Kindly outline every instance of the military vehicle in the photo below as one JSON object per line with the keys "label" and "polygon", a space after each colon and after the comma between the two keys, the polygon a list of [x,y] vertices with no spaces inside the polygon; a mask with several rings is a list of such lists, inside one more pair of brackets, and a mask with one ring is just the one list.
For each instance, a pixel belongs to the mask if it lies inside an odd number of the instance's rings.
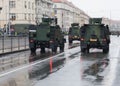
{"label": "military vehicle", "polygon": [[28,36],[29,30],[29,26],[33,25],[31,24],[12,24],[10,25],[11,31],[11,35],[12,35],[15,36],[13,35],[18,36]]}
{"label": "military vehicle", "polygon": [[80,32],[80,37],[81,43],[80,41],[81,47],[81,52],[86,53],[84,52],[88,52],[89,54],[89,49],[92,48],[94,48],[103,49],[103,53],[108,53],[109,49],[110,37],[110,33],[108,25],[102,24],[102,19],[100,18],[92,18],[91,20],[90,18],[89,24],[85,24],[85,25],[81,27]]}
{"label": "military vehicle", "polygon": [[35,53],[37,48],[41,48],[41,53],[45,53],[45,48],[49,48],[52,49],[52,52],[56,52],[57,51],[57,47],[60,47],[60,50],[61,52],[64,51],[64,45],[65,41],[64,36],[62,33],[61,29],[59,25],[57,25],[57,18],[42,18],[42,21],[39,25],[35,26],[31,26],[29,29],[29,42],[31,53]]}
{"label": "military vehicle", "polygon": [[69,29],[69,34],[68,32],[69,37],[69,41],[70,45],[74,40],[80,40],[80,27],[78,23],[72,23],[70,28]]}

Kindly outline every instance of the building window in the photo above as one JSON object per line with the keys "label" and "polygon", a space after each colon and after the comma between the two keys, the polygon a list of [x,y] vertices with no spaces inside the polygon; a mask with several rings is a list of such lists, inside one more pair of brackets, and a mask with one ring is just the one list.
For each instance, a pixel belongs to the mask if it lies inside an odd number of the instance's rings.
{"label": "building window", "polygon": [[27,15],[25,13],[24,16],[25,20],[27,20]]}
{"label": "building window", "polygon": [[57,14],[57,10],[54,10],[54,13]]}
{"label": "building window", "polygon": [[30,2],[28,2],[28,9],[30,9]]}
{"label": "building window", "polygon": [[32,14],[32,20],[34,20],[34,14]]}
{"label": "building window", "polygon": [[14,21],[15,19],[16,21],[16,14],[14,13],[10,13],[10,20]]}
{"label": "building window", "polygon": [[16,6],[16,5],[15,1],[11,1],[9,2],[10,8],[15,8]]}
{"label": "building window", "polygon": [[32,8],[34,11],[34,3],[32,3]]}
{"label": "building window", "polygon": [[54,5],[54,8],[57,8],[57,5]]}
{"label": "building window", "polygon": [[40,7],[41,6],[44,4],[42,2],[38,2],[40,3]]}
{"label": "building window", "polygon": [[25,8],[27,8],[27,4],[26,0],[24,4]]}
{"label": "building window", "polygon": [[29,13],[28,16],[28,20],[31,20],[31,17]]}

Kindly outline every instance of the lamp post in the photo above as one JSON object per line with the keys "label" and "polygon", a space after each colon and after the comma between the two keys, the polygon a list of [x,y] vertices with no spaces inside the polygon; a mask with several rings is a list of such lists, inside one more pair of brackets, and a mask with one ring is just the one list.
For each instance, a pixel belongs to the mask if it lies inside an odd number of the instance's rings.
{"label": "lamp post", "polygon": [[9,37],[11,35],[10,30],[10,0],[9,0],[8,4],[9,4],[8,8],[9,6],[8,11],[8,31]]}
{"label": "lamp post", "polygon": [[9,4],[8,13],[9,13],[8,18],[8,33],[10,36],[10,0],[9,0]]}
{"label": "lamp post", "polygon": [[[1,14],[2,7],[0,7],[0,12]],[[1,22],[1,21],[0,20],[0,22]],[[0,26],[1,26],[1,25],[0,24]]]}

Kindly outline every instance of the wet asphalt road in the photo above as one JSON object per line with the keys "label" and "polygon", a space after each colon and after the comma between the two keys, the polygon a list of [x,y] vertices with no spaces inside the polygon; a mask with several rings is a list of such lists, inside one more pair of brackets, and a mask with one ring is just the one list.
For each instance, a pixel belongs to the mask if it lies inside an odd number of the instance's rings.
{"label": "wet asphalt road", "polygon": [[[84,54],[80,53],[80,47],[70,48],[72,49],[66,49],[65,52],[54,55],[48,52],[46,55],[42,55],[47,58],[46,59],[40,58],[43,60],[37,60],[33,62],[29,62],[25,65],[20,67],[15,68],[0,74],[0,86],[49,86],[47,85],[52,86],[120,86],[120,81],[119,83],[120,77],[120,65],[119,67],[120,61],[120,51],[119,53],[120,47],[120,37],[115,36],[111,36],[111,39],[110,50],[108,54],[104,54],[103,55],[102,50],[95,49],[91,49],[89,54]],[[26,57],[30,57],[31,58],[28,51],[26,51]],[[39,57],[41,56],[37,56],[35,57]],[[47,57],[48,55],[49,57],[48,59]]]}

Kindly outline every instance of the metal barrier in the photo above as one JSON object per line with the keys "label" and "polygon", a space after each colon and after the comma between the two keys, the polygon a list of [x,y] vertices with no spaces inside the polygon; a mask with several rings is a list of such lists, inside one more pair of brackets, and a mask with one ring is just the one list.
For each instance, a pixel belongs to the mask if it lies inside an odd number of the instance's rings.
{"label": "metal barrier", "polygon": [[2,36],[1,38],[0,36],[0,54],[8,53],[12,52],[17,51],[28,49],[29,49],[29,46],[28,37],[6,37]]}

